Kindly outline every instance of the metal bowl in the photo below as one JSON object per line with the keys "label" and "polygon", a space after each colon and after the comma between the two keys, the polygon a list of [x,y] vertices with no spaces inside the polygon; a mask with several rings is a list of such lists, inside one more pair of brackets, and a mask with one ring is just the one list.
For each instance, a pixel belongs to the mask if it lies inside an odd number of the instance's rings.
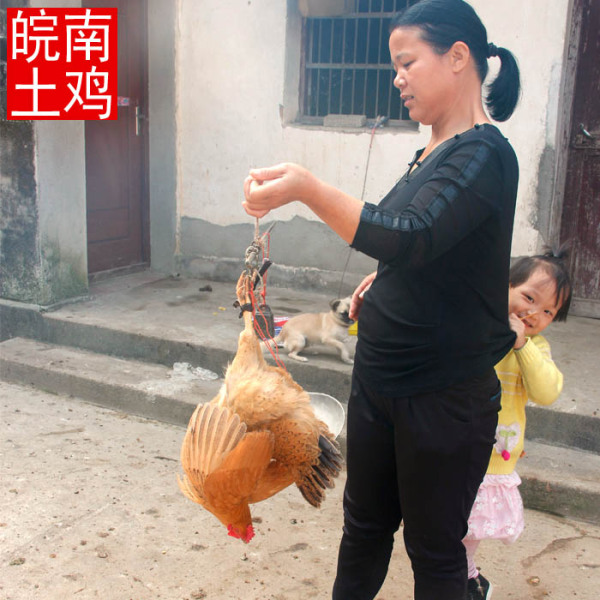
{"label": "metal bowl", "polygon": [[309,392],[312,407],[317,417],[326,424],[335,437],[339,435],[344,425],[345,419],[345,412],[342,404],[335,398],[327,394],[315,392]]}

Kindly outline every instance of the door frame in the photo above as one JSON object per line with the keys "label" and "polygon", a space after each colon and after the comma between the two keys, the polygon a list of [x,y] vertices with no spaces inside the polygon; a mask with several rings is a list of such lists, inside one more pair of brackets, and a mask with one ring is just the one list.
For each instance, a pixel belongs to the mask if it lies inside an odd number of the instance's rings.
{"label": "door frame", "polygon": [[149,158],[148,169],[150,212],[150,247],[151,269],[167,273],[177,273],[181,267],[178,243],[178,215],[177,192],[178,183],[177,110],[177,58],[176,54],[179,10],[179,3],[160,0],[147,0],[148,14],[147,22],[149,79],[148,84],[148,118]]}
{"label": "door frame", "polygon": [[149,24],[148,13],[148,0],[142,0],[143,20],[144,25],[141,30],[142,42],[145,54],[145,66],[142,79],[142,95],[140,99],[140,105],[141,117],[139,121],[143,139],[141,173],[142,183],[141,181],[142,198],[141,209],[142,231],[142,260],[144,265],[149,266],[151,261],[150,226],[150,175],[149,170],[150,166],[149,153],[150,139],[148,122],[149,110],[149,73],[150,69],[149,58],[149,35],[148,28]]}
{"label": "door frame", "polygon": [[[560,88],[555,165],[555,173],[548,225],[548,240],[557,243],[560,239],[566,194],[567,172],[571,149],[571,144],[573,133],[573,112],[575,95],[576,79],[586,0],[572,0],[570,4],[565,39],[564,62]],[[600,302],[581,299],[572,301],[570,314],[595,318],[600,318]]]}

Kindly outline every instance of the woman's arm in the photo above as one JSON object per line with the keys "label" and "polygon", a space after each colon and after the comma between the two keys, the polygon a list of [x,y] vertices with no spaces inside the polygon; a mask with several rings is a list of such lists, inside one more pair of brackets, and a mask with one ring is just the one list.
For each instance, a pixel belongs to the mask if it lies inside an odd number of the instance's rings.
{"label": "woman's arm", "polygon": [[503,211],[503,162],[498,148],[488,140],[477,137],[459,140],[430,176],[419,185],[402,209],[386,209],[357,199],[316,178],[311,172],[294,163],[285,163],[269,168],[252,170],[244,185],[245,197],[244,208],[251,216],[262,217],[272,209],[298,200],[306,205],[344,240],[358,250],[378,260],[394,266],[414,268],[436,259],[462,240],[493,214]]}
{"label": "woman's arm", "polygon": [[[501,158],[496,148],[487,141],[476,138],[457,142],[445,158],[418,188],[400,210],[394,210],[393,201],[385,204],[386,208],[367,203],[363,208],[358,229],[352,244],[354,248],[389,265],[405,268],[419,267],[441,256],[465,238],[491,216],[503,212],[503,167]],[[407,193],[405,187],[395,192],[400,196]]]}
{"label": "woman's arm", "polygon": [[360,219],[363,202],[318,179],[309,171],[298,165],[291,163],[285,163],[269,168],[251,170],[250,175],[244,182],[245,201],[243,205],[247,213],[260,218],[266,215],[269,211],[294,201],[302,202],[349,244],[353,241]]}

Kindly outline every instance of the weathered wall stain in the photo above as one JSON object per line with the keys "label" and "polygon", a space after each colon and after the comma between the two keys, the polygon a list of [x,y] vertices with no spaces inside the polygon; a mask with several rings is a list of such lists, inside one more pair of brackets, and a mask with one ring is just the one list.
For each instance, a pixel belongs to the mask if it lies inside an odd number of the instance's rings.
{"label": "weathered wall stain", "polygon": [[34,135],[33,124],[29,121],[6,121],[5,116],[5,107],[2,99],[2,118],[0,122],[0,163],[1,167],[0,180],[0,195],[2,199],[0,211],[1,222],[0,237],[0,295],[5,298],[35,303],[39,294],[39,277],[40,259],[38,243],[38,219],[34,156]]}

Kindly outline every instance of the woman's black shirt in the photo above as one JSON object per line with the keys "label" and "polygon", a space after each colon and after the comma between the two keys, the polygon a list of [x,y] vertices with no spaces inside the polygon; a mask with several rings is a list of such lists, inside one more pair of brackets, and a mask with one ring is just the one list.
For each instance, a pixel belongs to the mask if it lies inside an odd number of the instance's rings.
{"label": "woman's black shirt", "polygon": [[404,396],[443,388],[482,374],[496,364],[512,347],[515,337],[508,325],[508,278],[512,232],[518,181],[518,164],[513,148],[494,125],[479,125],[442,143],[417,167],[403,176],[378,205],[365,204],[352,246],[379,261],[377,275],[365,298],[359,315],[358,336],[354,368],[360,378],[378,392],[392,396]]}

